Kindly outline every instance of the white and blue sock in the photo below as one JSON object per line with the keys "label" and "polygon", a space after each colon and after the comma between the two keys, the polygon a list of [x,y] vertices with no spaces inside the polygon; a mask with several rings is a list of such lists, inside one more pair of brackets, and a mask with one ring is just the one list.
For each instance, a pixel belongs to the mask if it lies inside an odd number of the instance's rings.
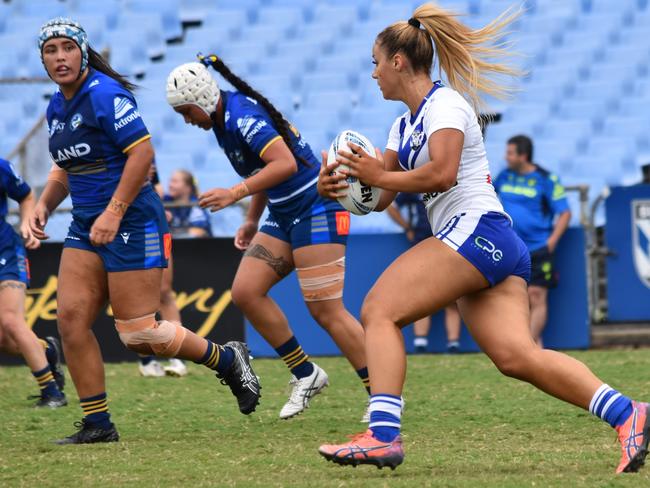
{"label": "white and blue sock", "polygon": [[627,397],[623,395],[606,384],[603,384],[595,393],[590,403],[589,408],[590,413],[601,418],[613,427],[621,426],[629,417],[633,413],[632,401]]}
{"label": "white and blue sock", "polygon": [[376,439],[383,442],[391,442],[399,435],[401,426],[401,416],[403,404],[402,398],[398,396],[386,394],[379,394],[375,395],[371,395],[369,408],[370,416],[370,420],[369,427]]}

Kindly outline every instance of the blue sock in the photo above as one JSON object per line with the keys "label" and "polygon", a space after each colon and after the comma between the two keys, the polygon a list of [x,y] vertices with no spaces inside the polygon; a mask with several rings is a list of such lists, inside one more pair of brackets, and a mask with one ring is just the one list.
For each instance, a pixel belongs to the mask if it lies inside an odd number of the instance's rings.
{"label": "blue sock", "polygon": [[401,397],[387,394],[373,394],[370,399],[370,420],[369,427],[376,439],[383,442],[392,442],[399,435],[401,426],[401,415],[403,404]]}
{"label": "blue sock", "polygon": [[590,403],[589,408],[590,413],[601,418],[613,427],[621,426],[629,417],[633,413],[632,401],[604,383],[595,393]]}
{"label": "blue sock", "polygon": [[370,385],[369,375],[367,366],[366,367],[356,370],[357,375],[360,377],[366,390],[369,395],[371,394]]}
{"label": "blue sock", "polygon": [[228,371],[234,360],[234,353],[231,348],[218,345],[207,339],[208,346],[206,352],[202,358],[195,362],[199,364],[202,364],[213,370],[217,371],[219,374],[223,374]]}
{"label": "blue sock", "polygon": [[41,392],[41,397],[61,397],[62,394],[58,388],[54,379],[50,366],[49,365],[41,370],[37,371],[32,371],[32,373],[39,385]]}
{"label": "blue sock", "polygon": [[155,359],[155,356],[140,356],[139,361],[140,359],[140,363],[144,366],[148,365],[149,363]]}
{"label": "blue sock", "polygon": [[313,373],[314,369],[313,365],[309,360],[309,356],[305,353],[295,337],[293,335],[287,342],[274,349],[283,360],[294,376],[299,379],[309,376]]}
{"label": "blue sock", "polygon": [[84,414],[85,421],[95,427],[106,429],[111,428],[112,424],[110,420],[110,414],[108,410],[107,400],[107,396],[105,392],[102,393],[91,397],[80,398],[80,404]]}

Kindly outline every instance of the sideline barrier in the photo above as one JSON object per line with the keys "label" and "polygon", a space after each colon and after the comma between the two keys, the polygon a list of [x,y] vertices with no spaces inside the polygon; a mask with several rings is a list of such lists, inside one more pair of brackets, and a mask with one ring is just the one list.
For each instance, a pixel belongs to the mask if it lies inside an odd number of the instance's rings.
{"label": "sideline barrier", "polygon": [[[275,353],[248,323],[245,329],[243,315],[231,304],[230,287],[242,254],[234,248],[231,238],[174,240],[174,285],[184,324],[191,329],[218,342],[243,339],[245,331],[254,356],[262,357],[266,356],[275,357]],[[572,229],[565,234],[557,253],[556,260],[561,276],[561,286],[551,292],[549,325],[545,334],[547,347],[562,349],[585,348],[589,346],[584,250],[584,234],[582,229]],[[396,234],[351,235],[349,241],[344,300],[351,312],[358,316],[363,299],[382,271],[409,246],[404,236]],[[28,323],[40,337],[56,334],[56,276],[62,247],[61,243],[45,243],[40,250],[29,253],[32,275],[32,288],[28,294],[26,311]],[[305,307],[294,272],[276,287],[271,293],[283,309],[303,347],[311,355],[338,355],[339,351],[329,337],[312,319]],[[115,331],[110,309],[106,308],[101,311],[94,328],[106,361],[134,361],[136,356],[124,348]],[[444,352],[445,343],[442,313],[434,315],[431,333],[431,351]],[[461,341],[463,351],[470,352],[479,350],[463,326]],[[0,354],[0,364],[22,364],[22,359]],[[412,349],[412,326],[405,328],[407,351]]]}
{"label": "sideline barrier", "polygon": [[[549,321],[544,337],[546,347],[558,349],[579,349],[588,348],[590,343],[587,296],[586,267],[584,256],[585,236],[582,228],[569,228],[556,251],[556,264],[560,274],[560,285],[550,293]],[[384,269],[409,246],[403,234],[384,234],[380,235],[351,235],[348,241],[347,266],[344,300],[351,313],[358,317],[362,302],[368,291]],[[336,355],[340,353],[331,339],[310,316],[302,298],[295,274],[289,276],[269,293],[279,304],[287,316],[296,336],[307,353],[311,355]],[[442,312],[433,316],[430,337],[430,351],[444,352],[446,344]],[[254,356],[275,356],[275,352],[246,321],[246,333],[248,342]],[[464,326],[461,334],[461,350],[466,353],[479,350]],[[412,352],[412,325],[404,329],[407,351]]]}
{"label": "sideline barrier", "polygon": [[[221,343],[231,340],[242,340],[244,336],[243,316],[239,310],[231,304],[230,286],[242,254],[232,246],[232,239],[204,239],[184,240],[180,239],[173,242],[174,270],[174,284],[184,325],[203,336],[208,336],[211,340]],[[28,293],[26,303],[27,321],[39,337],[58,335],[56,327],[56,297],[57,275],[62,243],[44,243],[39,250],[29,252],[32,286]],[[101,310],[93,328],[101,347],[104,360],[108,362],[119,361],[134,361],[137,356],[125,348],[118,338],[110,308],[106,307]],[[0,352],[0,364],[23,364],[22,358],[9,356]]]}
{"label": "sideline barrier", "polygon": [[613,187],[609,196],[605,202],[607,224],[605,228],[606,245],[608,249],[607,268],[608,320],[613,321],[650,321],[650,185],[637,185],[628,187]]}

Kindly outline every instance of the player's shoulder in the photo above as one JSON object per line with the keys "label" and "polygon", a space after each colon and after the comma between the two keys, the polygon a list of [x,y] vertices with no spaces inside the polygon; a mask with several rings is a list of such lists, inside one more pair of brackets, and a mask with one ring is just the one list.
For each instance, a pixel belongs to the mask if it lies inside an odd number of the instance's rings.
{"label": "player's shoulder", "polygon": [[536,164],[536,170],[540,175],[542,177],[546,180],[547,180],[553,183],[558,183],[559,181],[559,176],[551,171],[543,167],[538,164]]}
{"label": "player's shoulder", "polygon": [[458,92],[452,88],[443,85],[438,88],[434,92],[431,97],[431,103],[435,105],[450,105],[459,106],[465,108],[470,108],[469,104],[465,98]]}
{"label": "player's shoulder", "polygon": [[9,161],[2,158],[0,158],[0,171],[7,172],[12,171],[12,167],[10,162]]}
{"label": "player's shoulder", "polygon": [[86,91],[93,102],[102,102],[106,103],[110,102],[114,104],[119,103],[118,98],[124,98],[132,100],[134,98],[132,93],[127,89],[118,81],[107,75],[98,71],[93,70],[86,86]]}
{"label": "player's shoulder", "polygon": [[253,98],[246,95],[238,91],[229,91],[225,93],[228,100],[227,107],[231,110],[239,110],[244,111],[259,110],[263,111],[263,107],[259,103],[258,101]]}

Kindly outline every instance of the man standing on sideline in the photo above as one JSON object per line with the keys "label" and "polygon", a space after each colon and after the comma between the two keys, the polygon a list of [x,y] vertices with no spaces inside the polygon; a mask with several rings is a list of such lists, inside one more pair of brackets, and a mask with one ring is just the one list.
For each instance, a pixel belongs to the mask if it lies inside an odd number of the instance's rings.
{"label": "man standing on sideline", "polygon": [[[393,204],[387,208],[389,216],[404,229],[408,241],[413,246],[425,239],[432,237],[432,233],[425,207],[419,195],[407,193],[399,193]],[[461,319],[456,305],[452,303],[445,308],[445,325],[447,336],[447,352],[451,354],[459,353],[460,347],[460,335]],[[414,347],[417,354],[427,353],[428,348],[428,337],[431,325],[431,317],[426,317],[414,322]]]}
{"label": "man standing on sideline", "polygon": [[547,301],[548,289],[556,286],[557,282],[553,266],[553,254],[560,239],[569,225],[571,214],[564,189],[557,176],[533,163],[533,142],[528,136],[518,135],[507,140],[506,159],[508,168],[500,173],[494,183],[495,188],[506,211],[513,219],[514,229],[526,244],[531,255],[531,278],[528,290],[531,309],[531,330],[539,345],[543,346],[541,336],[547,321]]}

